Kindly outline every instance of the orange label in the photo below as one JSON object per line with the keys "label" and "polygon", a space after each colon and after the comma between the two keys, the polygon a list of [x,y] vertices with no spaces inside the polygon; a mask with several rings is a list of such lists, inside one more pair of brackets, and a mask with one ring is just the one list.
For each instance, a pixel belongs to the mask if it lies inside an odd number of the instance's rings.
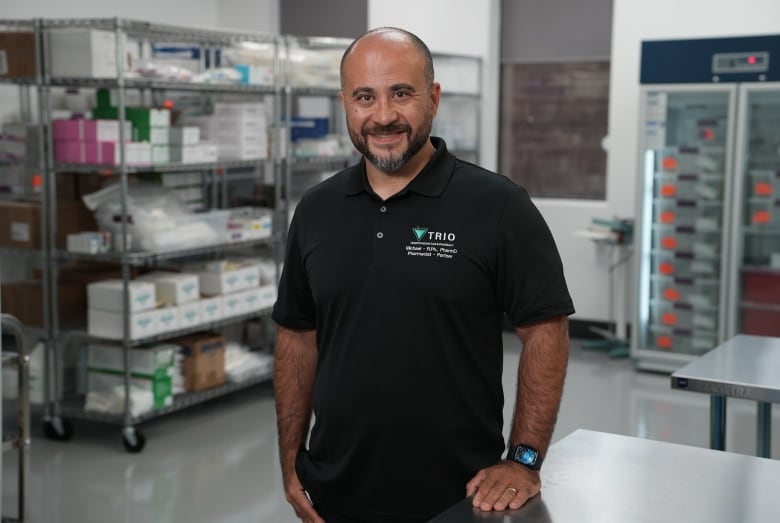
{"label": "orange label", "polygon": [[663,292],[663,297],[671,301],[675,301],[679,300],[680,296],[679,291],[673,288],[666,288]]}
{"label": "orange label", "polygon": [[677,315],[674,313],[670,312],[666,312],[661,315],[661,320],[663,324],[670,325],[676,325],[678,321]]}
{"label": "orange label", "polygon": [[662,165],[663,169],[668,170],[676,170],[678,167],[678,163],[677,158],[669,156],[663,157],[662,161]]}
{"label": "orange label", "polygon": [[673,184],[665,184],[661,186],[661,190],[660,191],[662,196],[667,197],[672,197],[676,195],[676,186]]}
{"label": "orange label", "polygon": [[770,222],[771,218],[770,211],[766,210],[759,211],[753,212],[752,221],[755,224],[765,224]]}
{"label": "orange label", "polygon": [[659,272],[662,274],[668,275],[669,274],[673,274],[675,269],[673,264],[668,262],[661,262],[659,265]]}
{"label": "orange label", "polygon": [[661,246],[666,249],[676,249],[678,244],[676,238],[672,236],[666,236],[661,238]]}
{"label": "orange label", "polygon": [[676,216],[674,211],[665,211],[660,214],[660,222],[663,223],[674,223],[676,219]]}
{"label": "orange label", "polygon": [[667,335],[659,335],[656,339],[657,346],[661,348],[672,348],[673,344],[672,337]]}
{"label": "orange label", "polygon": [[771,196],[773,192],[771,183],[759,182],[754,185],[754,194],[757,196]]}

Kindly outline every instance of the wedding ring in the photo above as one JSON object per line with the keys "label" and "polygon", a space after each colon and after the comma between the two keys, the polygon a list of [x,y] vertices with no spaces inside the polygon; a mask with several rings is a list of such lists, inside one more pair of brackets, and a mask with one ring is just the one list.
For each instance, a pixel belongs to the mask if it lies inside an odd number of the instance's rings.
{"label": "wedding ring", "polygon": [[517,494],[518,490],[516,488],[512,487],[508,487],[504,490],[510,491],[514,494]]}

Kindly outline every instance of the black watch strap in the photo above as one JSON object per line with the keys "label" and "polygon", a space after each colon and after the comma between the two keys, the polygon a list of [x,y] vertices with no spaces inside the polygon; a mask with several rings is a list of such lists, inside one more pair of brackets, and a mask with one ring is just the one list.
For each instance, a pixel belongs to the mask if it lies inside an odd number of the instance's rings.
{"label": "black watch strap", "polygon": [[538,450],[527,445],[519,444],[521,445],[510,446],[507,455],[507,460],[513,461],[530,469],[537,471],[541,469],[543,459]]}

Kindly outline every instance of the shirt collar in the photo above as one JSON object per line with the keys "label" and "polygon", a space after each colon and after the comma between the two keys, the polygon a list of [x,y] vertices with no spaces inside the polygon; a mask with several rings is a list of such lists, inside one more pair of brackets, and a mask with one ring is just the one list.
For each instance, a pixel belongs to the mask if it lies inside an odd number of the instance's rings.
{"label": "shirt collar", "polygon": [[[436,150],[432,158],[422,170],[399,194],[403,194],[409,191],[432,197],[440,196],[444,191],[454,170],[455,162],[455,157],[447,151],[446,144],[442,138],[430,137],[431,141]],[[351,172],[347,180],[345,194],[354,195],[363,192],[374,194],[366,178],[365,158],[361,158],[360,162],[351,168]]]}

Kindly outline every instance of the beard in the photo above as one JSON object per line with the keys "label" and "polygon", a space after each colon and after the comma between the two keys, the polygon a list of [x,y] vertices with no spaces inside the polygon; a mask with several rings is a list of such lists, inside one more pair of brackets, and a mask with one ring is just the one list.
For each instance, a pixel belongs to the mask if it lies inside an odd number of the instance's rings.
{"label": "beard", "polygon": [[[409,125],[400,123],[393,123],[386,126],[379,126],[363,127],[360,133],[348,126],[349,135],[354,146],[366,159],[378,169],[389,174],[399,173],[409,160],[417,154],[428,141],[431,133],[433,118],[433,111],[429,107],[421,125],[414,133]],[[404,151],[396,155],[381,156],[370,149],[368,143],[368,135],[373,134],[379,135],[396,134],[407,134],[408,146]]]}

